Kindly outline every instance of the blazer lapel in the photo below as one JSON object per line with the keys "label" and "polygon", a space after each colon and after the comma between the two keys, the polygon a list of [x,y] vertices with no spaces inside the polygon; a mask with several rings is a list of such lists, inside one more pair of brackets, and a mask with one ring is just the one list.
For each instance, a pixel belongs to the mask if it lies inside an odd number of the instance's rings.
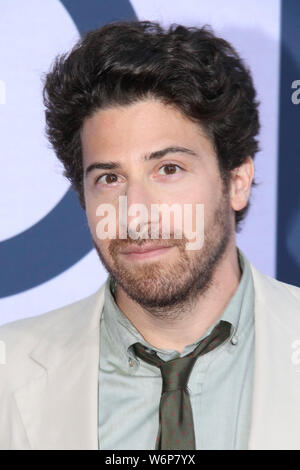
{"label": "blazer lapel", "polygon": [[99,327],[104,299],[104,284],[99,290],[91,296],[76,303],[75,307],[69,306],[61,308],[55,324],[51,329],[49,336],[44,337],[34,349],[30,352],[29,356],[36,366],[36,373],[27,384],[14,393],[31,448],[35,450],[62,449],[74,450],[79,449],[98,450],[98,379],[99,357]]}
{"label": "blazer lapel", "polygon": [[253,276],[255,291],[255,346],[254,369],[254,384],[252,410],[252,422],[248,449],[300,449],[300,365],[295,363],[292,359],[293,350],[293,343],[300,338],[300,322],[299,299],[297,300],[283,283],[276,282],[272,277],[262,275],[250,262]]}

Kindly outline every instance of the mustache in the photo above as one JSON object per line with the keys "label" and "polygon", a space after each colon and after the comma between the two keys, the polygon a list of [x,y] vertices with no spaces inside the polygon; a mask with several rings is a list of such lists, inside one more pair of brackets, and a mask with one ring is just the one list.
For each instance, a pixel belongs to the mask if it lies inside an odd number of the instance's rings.
{"label": "mustache", "polygon": [[150,237],[141,239],[141,238],[132,239],[128,238],[122,239],[114,239],[110,240],[109,249],[111,256],[113,256],[122,251],[127,250],[134,246],[138,248],[148,246],[154,249],[164,247],[171,247],[176,246],[182,249],[184,248],[187,240],[184,236],[180,239],[176,239],[170,236],[166,238],[161,237],[152,239]]}

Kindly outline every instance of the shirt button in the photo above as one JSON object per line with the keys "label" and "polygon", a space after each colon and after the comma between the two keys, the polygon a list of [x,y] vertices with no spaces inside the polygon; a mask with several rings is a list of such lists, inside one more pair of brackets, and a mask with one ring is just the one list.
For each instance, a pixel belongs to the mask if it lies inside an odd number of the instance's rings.
{"label": "shirt button", "polygon": [[129,358],[129,366],[132,367],[134,366],[134,362],[132,358]]}
{"label": "shirt button", "polygon": [[238,343],[238,339],[237,335],[234,335],[231,339],[231,343],[232,345],[236,345]]}

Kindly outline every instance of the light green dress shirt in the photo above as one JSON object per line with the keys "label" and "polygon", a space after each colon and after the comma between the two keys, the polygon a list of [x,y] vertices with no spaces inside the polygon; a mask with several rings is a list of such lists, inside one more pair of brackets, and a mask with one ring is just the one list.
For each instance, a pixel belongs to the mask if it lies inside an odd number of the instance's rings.
{"label": "light green dress shirt", "polygon": [[204,355],[198,357],[189,378],[188,385],[194,420],[196,450],[223,449],[247,449],[251,419],[251,404],[252,398],[254,354],[254,286],[249,262],[242,251],[237,247],[239,261],[242,274],[239,285],[220,317],[206,331],[197,341],[186,346],[181,354],[174,350],[157,349],[147,342],[117,306],[113,294],[113,283],[110,275],[105,282],[105,298],[101,320],[100,335],[99,390],[99,424],[98,433],[100,450],[155,450],[155,443],[159,426],[159,407],[162,385],[162,381],[160,369],[135,357],[132,347],[135,342],[140,342],[147,347],[156,351],[161,359],[166,361],[189,354],[196,348],[200,340],[207,336],[221,319],[228,321],[232,324],[231,336],[226,342]]}

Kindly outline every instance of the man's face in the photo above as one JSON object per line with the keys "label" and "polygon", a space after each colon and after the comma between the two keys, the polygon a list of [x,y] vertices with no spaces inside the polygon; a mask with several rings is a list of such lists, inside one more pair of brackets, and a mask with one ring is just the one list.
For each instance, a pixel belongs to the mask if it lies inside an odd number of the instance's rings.
{"label": "man's face", "polygon": [[[94,245],[104,266],[128,296],[142,306],[157,313],[162,309],[173,308],[185,302],[193,303],[211,284],[213,274],[234,234],[234,213],[230,204],[229,189],[225,188],[219,172],[216,156],[211,143],[197,124],[190,121],[176,109],[155,100],[146,100],[129,106],[115,107],[97,112],[85,121],[81,133],[84,175],[84,194],[87,217]],[[133,204],[141,204],[148,209],[149,218],[141,222],[140,229],[146,229],[149,238],[132,239],[130,229],[126,238],[119,238],[119,196],[127,196],[127,210]],[[186,239],[184,229],[184,203],[192,206],[192,228],[196,230],[196,204],[204,204],[204,242],[200,249],[186,249]],[[170,206],[177,204],[182,210],[181,222],[171,216],[170,239],[163,238],[164,229],[161,218],[156,220],[160,238],[151,239],[151,204],[163,204]],[[102,218],[95,213],[101,204],[111,204],[116,210],[116,238],[100,239],[97,234],[97,225]],[[146,254],[125,254],[124,250],[134,246],[143,247],[150,244],[168,246],[162,250]],[[155,151],[175,147],[187,150],[171,151],[144,159]],[[136,216],[126,214],[127,228]],[[177,229],[182,230],[182,238],[174,238]],[[106,165],[105,169],[90,166],[98,163]]]}

